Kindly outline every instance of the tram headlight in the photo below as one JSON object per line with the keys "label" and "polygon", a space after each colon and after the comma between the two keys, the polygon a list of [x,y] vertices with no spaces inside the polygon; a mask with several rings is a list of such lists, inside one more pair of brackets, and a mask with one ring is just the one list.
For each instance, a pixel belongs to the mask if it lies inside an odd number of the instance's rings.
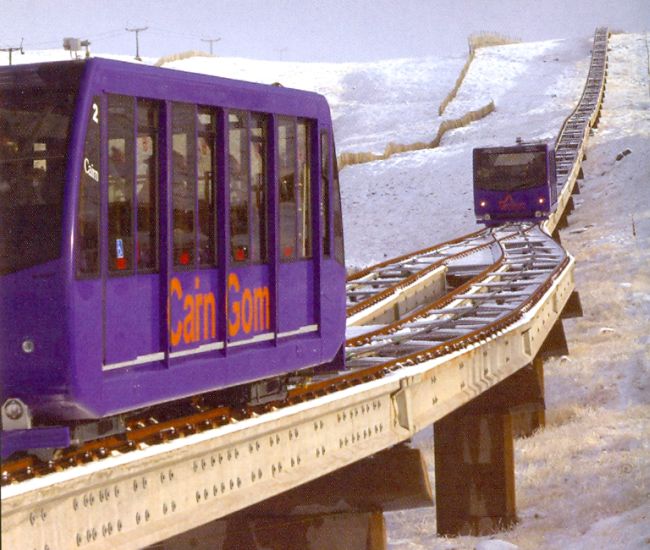
{"label": "tram headlight", "polygon": [[487,205],[487,201],[485,200],[481,200],[479,204],[480,204],[480,207],[485,208]]}
{"label": "tram headlight", "polygon": [[539,211],[535,211],[535,214],[534,214],[536,218],[539,218],[543,216],[542,212],[538,210]]}
{"label": "tram headlight", "polygon": [[545,198],[543,197],[539,197],[538,199],[538,203],[541,205],[543,205],[545,202]]}

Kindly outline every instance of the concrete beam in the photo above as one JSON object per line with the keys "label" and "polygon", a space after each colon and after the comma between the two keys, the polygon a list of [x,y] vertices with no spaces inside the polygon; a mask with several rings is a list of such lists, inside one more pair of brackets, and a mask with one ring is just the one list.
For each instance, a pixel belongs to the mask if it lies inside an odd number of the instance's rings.
{"label": "concrete beam", "polygon": [[254,516],[271,516],[305,514],[317,507],[321,513],[331,513],[345,511],[356,511],[363,512],[376,510],[391,511],[433,506],[433,497],[425,460],[420,450],[401,444],[333,472],[290,491],[281,494],[248,509],[244,513]]}
{"label": "concrete beam", "polygon": [[260,550],[264,549],[299,550],[383,550],[387,547],[383,511],[407,509],[434,505],[426,464],[421,451],[402,444],[391,448],[222,519],[200,527],[157,544],[155,550],[210,548],[225,550]]}
{"label": "concrete beam", "polygon": [[561,319],[575,318],[583,316],[583,311],[581,303],[580,296],[578,291],[573,291],[570,296],[563,310],[562,309]]}

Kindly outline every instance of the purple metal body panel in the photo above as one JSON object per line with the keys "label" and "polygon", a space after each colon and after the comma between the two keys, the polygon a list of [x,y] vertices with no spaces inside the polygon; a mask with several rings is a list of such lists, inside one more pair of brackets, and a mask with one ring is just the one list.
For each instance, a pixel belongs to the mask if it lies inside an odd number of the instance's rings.
{"label": "purple metal body panel", "polygon": [[[2,393],[2,402],[9,396],[21,398],[27,403],[33,394],[63,394],[67,385],[66,357],[69,351],[64,337],[67,331],[66,317],[63,313],[64,307],[65,286],[62,275],[61,261],[57,260],[18,272],[3,276],[0,285],[0,329],[2,333],[0,351],[0,386]],[[32,341],[33,351],[25,352],[22,345],[27,341]]]}
{"label": "purple metal body panel", "polygon": [[112,364],[127,361],[163,351],[161,343],[161,317],[159,309],[160,279],[159,274],[139,274],[134,275],[110,277],[105,280],[104,303],[104,337],[105,341],[104,364]]}
{"label": "purple metal body panel", "polygon": [[279,264],[279,278],[282,283],[279,290],[279,332],[283,333],[298,330],[302,327],[306,327],[317,323],[317,315],[314,290],[314,266],[312,260],[304,260]]}
{"label": "purple metal body panel", "polygon": [[14,453],[25,449],[46,448],[56,449],[69,447],[71,441],[69,428],[60,426],[4,431],[2,433],[2,442],[1,455],[2,459],[8,458]]}
{"label": "purple metal body panel", "polygon": [[[487,191],[478,189],[474,190],[475,212],[478,217],[490,213],[491,220],[479,220],[482,224],[495,225],[510,221],[532,221],[537,222],[548,217],[548,213],[536,218],[534,214],[536,210],[541,210],[537,201],[542,197],[547,205],[550,201],[550,188],[547,186],[523,191]],[[487,204],[481,207],[482,202]]]}
{"label": "purple metal body panel", "polygon": [[[313,260],[278,263],[278,232],[273,223],[269,228],[270,262],[266,265],[230,265],[228,254],[226,191],[218,186],[217,268],[178,272],[170,264],[171,227],[168,220],[171,210],[170,175],[169,102],[174,101],[271,113],[313,119],[315,137],[322,128],[332,132],[329,108],[324,98],[316,94],[94,58],[86,62],[70,143],[64,205],[62,250],[60,260],[2,277],[0,288],[2,402],[9,397],[21,397],[38,417],[67,419],[95,418],[286,373],[332,360],[345,341],[345,268],[334,260],[323,258],[318,245]],[[165,105],[161,118],[160,273],[109,277],[106,267],[107,193],[102,194],[101,278],[77,279],[75,272],[75,220],[85,132],[83,122],[95,95],[101,98],[101,116],[105,116],[107,92],[159,100]],[[277,219],[277,189],[269,190],[269,217]],[[217,158],[218,181],[223,181],[227,161],[221,152]],[[26,355],[20,348],[26,336],[35,340],[35,352]],[[218,121],[218,144],[224,139],[225,120]],[[107,160],[102,154],[102,183],[106,186]],[[313,181],[320,181],[319,162],[313,162]],[[313,212],[319,212],[320,190],[313,196]],[[269,181],[275,181],[275,163],[269,160]],[[269,140],[269,158],[275,157],[274,137]],[[314,242],[320,243],[320,226],[314,225]],[[265,313],[264,288],[268,288],[269,314]],[[239,327],[236,331],[235,305],[239,307]],[[107,136],[104,123],[101,141],[105,149]]]}
{"label": "purple metal body panel", "polygon": [[246,342],[255,339],[259,341],[268,341],[268,337],[272,336],[275,330],[275,322],[271,315],[271,309],[276,307],[277,300],[272,294],[270,279],[271,266],[267,265],[232,266],[228,275],[225,308],[227,316],[226,322],[227,344]]}
{"label": "purple metal body panel", "polygon": [[203,269],[178,272],[173,272],[170,282],[169,312],[170,352],[180,354],[187,353],[191,350],[195,350],[201,346],[223,344],[225,331],[223,320],[218,314],[224,307],[223,297],[220,292],[222,276],[217,269]]}

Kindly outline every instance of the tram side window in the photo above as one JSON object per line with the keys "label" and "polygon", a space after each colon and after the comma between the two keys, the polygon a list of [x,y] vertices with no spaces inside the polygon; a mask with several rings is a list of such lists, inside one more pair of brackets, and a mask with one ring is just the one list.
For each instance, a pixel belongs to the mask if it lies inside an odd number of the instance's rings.
{"label": "tram side window", "polygon": [[215,194],[215,179],[216,119],[215,114],[207,109],[199,109],[198,116],[199,131],[197,152],[198,162],[198,220],[199,264],[205,266],[214,265],[215,261],[216,217]]}
{"label": "tram side window", "polygon": [[109,272],[125,272],[133,269],[133,245],[132,222],[133,186],[133,168],[134,102],[134,98],[119,96],[108,96],[108,142],[109,160],[108,183],[108,240]]}
{"label": "tram side window", "polygon": [[249,210],[249,144],[247,128],[247,113],[241,112],[232,112],[228,113],[229,135],[228,139],[229,187],[230,211],[230,233],[231,255],[232,260],[236,262],[244,262],[250,259]]}
{"label": "tram side window", "polygon": [[150,101],[138,100],[137,105],[137,113],[138,119],[136,179],[137,201],[137,221],[136,250],[138,271],[154,270],[157,268],[158,242],[158,201],[157,190],[158,174],[157,170],[158,146],[157,138],[158,132],[158,105]]}
{"label": "tram side window", "polygon": [[99,244],[100,224],[100,180],[99,176],[100,154],[99,98],[94,97],[87,116],[87,126],[81,170],[76,242],[77,248],[77,275],[81,277],[99,276],[100,266]]}
{"label": "tram side window", "polygon": [[251,216],[252,220],[251,233],[251,258],[253,262],[266,262],[268,257],[267,242],[267,199],[268,195],[267,188],[267,139],[268,117],[262,114],[252,114],[250,131],[251,171]]}
{"label": "tram side window", "polygon": [[335,151],[334,150],[333,161],[334,166],[333,189],[332,204],[333,214],[334,244],[334,250],[335,260],[345,266],[344,253],[343,222],[342,215],[342,209],[340,189],[338,170]]}
{"label": "tram side window", "polygon": [[196,107],[192,105],[174,104],[172,108],[172,181],[173,235],[173,250],[174,266],[192,266],[195,261],[195,225],[196,191],[195,129]]}
{"label": "tram side window", "polygon": [[331,257],[330,217],[330,191],[329,187],[330,173],[330,157],[329,134],[326,132],[321,132],[320,156],[321,166],[321,208],[322,230],[322,252],[324,257]]}
{"label": "tram side window", "polygon": [[286,117],[279,117],[278,130],[279,170],[278,168],[280,241],[280,256],[282,260],[290,260],[296,258],[296,224],[297,204],[295,188],[295,180],[296,138],[295,119]]}
{"label": "tram side window", "polygon": [[297,125],[298,131],[298,172],[299,176],[297,194],[298,214],[298,250],[299,258],[308,258],[312,257],[312,240],[311,169],[310,139],[311,135],[309,122],[304,120],[299,120]]}

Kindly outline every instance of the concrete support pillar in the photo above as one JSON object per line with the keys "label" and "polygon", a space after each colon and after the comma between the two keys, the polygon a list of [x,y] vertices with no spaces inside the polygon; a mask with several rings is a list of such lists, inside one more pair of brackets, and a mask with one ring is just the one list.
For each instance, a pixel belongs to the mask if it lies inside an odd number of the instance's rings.
{"label": "concrete support pillar", "polygon": [[386,550],[386,533],[383,512],[348,512],[278,517],[267,517],[253,518],[241,516],[229,520],[221,550],[382,550]]}
{"label": "concrete support pillar", "polygon": [[554,357],[559,357],[564,355],[568,355],[569,351],[563,326],[562,321],[558,319],[547,336],[542,346],[538,355],[545,358]]}
{"label": "concrete support pillar", "polygon": [[558,230],[566,229],[569,226],[568,221],[568,214],[566,210],[565,210],[558,221],[556,228]]}
{"label": "concrete support pillar", "polygon": [[436,483],[437,529],[439,535],[448,536],[485,534],[504,529],[516,522],[512,422],[508,411],[481,412],[470,403],[453,412],[434,424],[434,443]]}
{"label": "concrete support pillar", "polygon": [[566,214],[571,214],[575,209],[574,201],[573,200],[573,196],[570,196],[567,202],[567,204],[565,208],[565,211],[568,213]]}
{"label": "concrete support pillar", "polygon": [[554,338],[549,338],[534,361],[434,424],[434,449],[436,482],[437,530],[440,535],[488,534],[512,525],[516,519],[513,444],[513,437],[531,435],[535,430],[544,426],[545,420],[543,357],[564,350],[566,343],[563,337],[562,324],[558,323],[554,328]]}
{"label": "concrete support pillar", "polygon": [[537,356],[532,363],[521,369],[514,374],[513,384],[519,387],[522,391],[512,400],[512,405],[509,409],[512,421],[513,437],[527,437],[531,435],[537,430],[545,426],[544,370],[542,356]]}

